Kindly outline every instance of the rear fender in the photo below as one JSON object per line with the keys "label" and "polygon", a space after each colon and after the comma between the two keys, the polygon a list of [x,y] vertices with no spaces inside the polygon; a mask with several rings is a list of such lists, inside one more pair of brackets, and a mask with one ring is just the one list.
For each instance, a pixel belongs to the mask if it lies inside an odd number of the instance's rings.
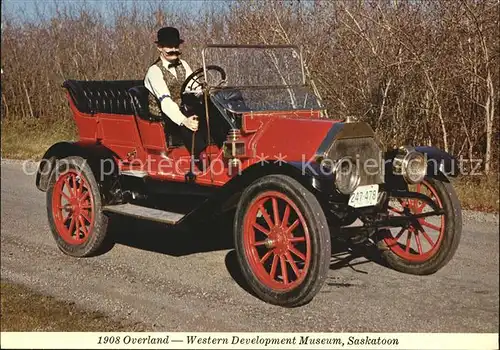
{"label": "rear fender", "polygon": [[102,145],[93,143],[71,142],[60,142],[51,146],[44,155],[39,165],[36,176],[36,187],[40,190],[44,192],[48,190],[50,179],[55,168],[58,160],[71,156],[79,156],[85,159],[91,168],[98,183],[103,184],[108,179],[118,174],[118,169],[117,162],[118,156],[110,150]]}

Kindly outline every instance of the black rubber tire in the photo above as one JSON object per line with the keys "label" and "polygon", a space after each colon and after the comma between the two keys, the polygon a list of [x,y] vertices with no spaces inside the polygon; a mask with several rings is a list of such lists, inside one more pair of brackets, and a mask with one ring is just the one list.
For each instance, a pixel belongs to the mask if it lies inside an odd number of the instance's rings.
{"label": "black rubber tire", "polygon": [[[254,182],[243,192],[236,210],[233,230],[236,252],[243,276],[250,287],[259,298],[271,304],[287,307],[296,307],[309,303],[320,290],[327,276],[331,257],[330,231],[323,211],[316,197],[296,180],[290,177],[282,175],[268,175]],[[311,260],[308,272],[302,283],[293,289],[285,292],[272,289],[262,283],[255,275],[252,270],[245,254],[243,233],[245,216],[253,199],[259,194],[270,190],[277,191],[284,194],[295,203],[303,215],[310,234],[311,246]]]}
{"label": "black rubber tire", "polygon": [[[84,158],[73,156],[61,159],[58,163],[59,167],[52,172],[49,183],[49,187],[46,196],[46,204],[49,224],[54,238],[59,249],[64,253],[70,256],[77,257],[88,257],[97,255],[106,250],[112,244],[110,235],[108,235],[108,217],[101,211],[102,203],[101,196],[98,184],[90,167]],[[89,233],[89,237],[84,243],[77,245],[71,245],[65,242],[58,232],[54,220],[52,209],[52,199],[54,187],[58,175],[63,173],[68,168],[80,172],[90,186],[94,202],[94,223],[93,230]]]}
{"label": "black rubber tire", "polygon": [[462,226],[462,215],[461,204],[451,183],[440,181],[434,178],[426,177],[425,179],[436,191],[442,203],[445,214],[445,229],[443,239],[438,251],[426,261],[420,262],[410,261],[399,256],[389,249],[381,234],[376,245],[381,253],[382,260],[391,268],[400,272],[416,275],[429,275],[435,273],[446,265],[452,258],[455,254],[461,238]]}

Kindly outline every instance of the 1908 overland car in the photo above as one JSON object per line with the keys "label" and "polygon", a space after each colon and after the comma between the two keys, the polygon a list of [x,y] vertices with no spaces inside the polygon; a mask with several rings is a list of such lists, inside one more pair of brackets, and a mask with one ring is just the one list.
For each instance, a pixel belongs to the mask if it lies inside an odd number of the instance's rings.
{"label": "1908 overland car", "polygon": [[179,128],[166,117],[152,115],[148,103],[148,92],[141,81],[64,81],[68,99],[79,133],[78,142],[59,142],[47,150],[38,170],[36,186],[47,193],[48,220],[58,247],[66,254],[78,257],[92,256],[100,252],[109,238],[107,228],[110,218],[126,215],[182,227],[196,228],[218,213],[234,213],[233,233],[236,251],[243,275],[254,292],[265,301],[288,307],[299,306],[312,300],[324,282],[331,261],[331,238],[346,237],[354,242],[374,242],[387,266],[405,273],[423,275],[435,273],[453,257],[459,243],[462,225],[460,204],[448,178],[457,174],[456,161],[451,155],[432,147],[405,147],[384,149],[369,125],[361,122],[328,119],[318,97],[306,88],[301,50],[294,46],[259,46],[209,45],[202,50],[202,66],[186,79],[181,90],[184,112],[200,116],[200,128],[196,134],[207,136],[207,162],[203,168],[192,160],[190,147],[180,141]]}

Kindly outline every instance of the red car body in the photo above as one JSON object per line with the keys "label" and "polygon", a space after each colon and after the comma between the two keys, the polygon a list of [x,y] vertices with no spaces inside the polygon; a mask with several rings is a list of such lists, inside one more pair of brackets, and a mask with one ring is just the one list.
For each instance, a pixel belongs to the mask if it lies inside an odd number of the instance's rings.
{"label": "red car body", "polygon": [[[116,213],[177,225],[203,223],[218,213],[234,210],[234,242],[243,273],[255,293],[265,301],[284,306],[297,306],[309,302],[319,290],[328,269],[330,256],[330,237],[343,237],[352,242],[375,242],[389,266],[405,273],[430,274],[441,268],[451,259],[459,242],[461,230],[461,207],[449,179],[457,174],[456,158],[433,147],[402,147],[398,149],[385,149],[367,123],[325,118],[325,108],[307,92],[302,109],[292,97],[293,108],[262,108],[246,107],[242,92],[256,88],[209,84],[208,69],[219,71],[225,83],[226,73],[220,66],[208,66],[203,55],[204,65],[187,78],[183,90],[194,79],[204,77],[203,93],[187,104],[206,121],[206,128],[199,129],[212,141],[206,148],[206,169],[200,171],[192,160],[190,147],[176,141],[176,127],[168,124],[168,118],[151,116],[147,99],[148,92],[141,81],[64,81],[71,110],[78,129],[79,141],[55,143],[44,155],[36,180],[37,188],[46,192],[49,221],[58,246],[64,253],[75,256],[90,256],[96,254],[107,239],[106,230],[109,215]],[[292,49],[292,58],[302,58],[292,46],[241,47],[248,49]],[[261,98],[272,97],[273,90],[262,86]],[[271,52],[270,71],[276,66],[277,56]],[[364,222],[362,227],[349,227],[356,219]],[[290,86],[285,84],[277,88],[293,93]],[[212,45],[215,49],[233,47],[229,45]],[[370,160],[372,168],[365,167]]]}

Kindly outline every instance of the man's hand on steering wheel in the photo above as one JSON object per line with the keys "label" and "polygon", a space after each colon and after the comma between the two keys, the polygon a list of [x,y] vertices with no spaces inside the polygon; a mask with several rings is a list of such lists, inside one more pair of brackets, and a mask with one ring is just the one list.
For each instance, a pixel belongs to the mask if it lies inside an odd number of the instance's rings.
{"label": "man's hand on steering wheel", "polygon": [[[186,79],[182,85],[180,91],[181,97],[187,90],[196,94],[197,95],[201,94],[203,91],[202,89],[206,83],[204,73],[203,67],[201,67],[192,72]],[[226,79],[226,72],[220,67],[216,65],[207,65],[206,68],[207,75],[213,72],[217,73],[220,77],[220,81],[218,85],[220,85],[224,83]]]}
{"label": "man's hand on steering wheel", "polygon": [[[199,68],[189,75],[184,82],[181,87],[180,93],[182,98],[183,94],[188,90],[192,93],[194,93],[197,98],[199,98],[203,92],[203,88],[206,83],[203,68]],[[192,115],[185,118],[181,124],[181,126],[184,126],[194,132],[198,131],[199,126],[198,117],[197,115]],[[220,66],[211,65],[206,67],[206,72],[213,71],[220,75],[220,81],[219,85],[225,82],[226,77],[226,73]],[[187,104],[184,109],[188,110],[190,109]]]}
{"label": "man's hand on steering wheel", "polygon": [[181,122],[181,126],[185,126],[186,127],[192,131],[195,132],[198,130],[199,124],[198,120],[198,116],[194,115],[193,116],[187,117]]}

